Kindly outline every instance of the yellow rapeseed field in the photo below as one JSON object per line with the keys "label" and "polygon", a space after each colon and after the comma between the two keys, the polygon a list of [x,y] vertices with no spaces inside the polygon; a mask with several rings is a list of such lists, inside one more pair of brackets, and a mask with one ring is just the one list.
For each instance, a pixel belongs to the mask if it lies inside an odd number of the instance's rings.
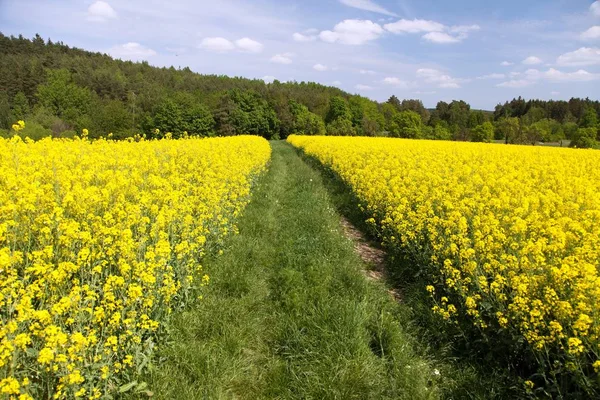
{"label": "yellow rapeseed field", "polygon": [[[537,359],[548,380],[563,374],[571,375],[585,391],[597,393],[600,377],[600,151],[379,138],[319,137],[291,136],[288,141],[333,170],[350,186],[385,244],[417,260],[425,278],[423,284],[434,299],[433,310],[448,321],[466,320],[476,331],[493,338],[506,337],[518,347],[522,342]],[[532,388],[535,383],[528,381],[526,385]]]}
{"label": "yellow rapeseed field", "polygon": [[208,281],[200,263],[203,253],[217,249],[224,237],[236,231],[234,221],[248,202],[252,180],[266,168],[271,152],[268,142],[258,137],[243,136],[232,138],[171,140],[130,142],[44,139],[36,143],[16,137],[0,141],[0,397],[14,399],[71,398],[76,397],[96,399],[115,392],[130,381],[134,373],[146,364],[156,341],[156,332],[172,310],[201,295],[200,287]]}

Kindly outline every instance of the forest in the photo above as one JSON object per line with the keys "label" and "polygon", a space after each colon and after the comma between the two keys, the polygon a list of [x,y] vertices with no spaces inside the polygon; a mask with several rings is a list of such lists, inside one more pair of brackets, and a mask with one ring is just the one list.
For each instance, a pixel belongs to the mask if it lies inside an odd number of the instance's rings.
{"label": "forest", "polygon": [[474,110],[464,101],[438,102],[434,109],[428,109],[417,99],[400,99],[394,96],[381,103],[331,87],[311,82],[267,82],[257,79],[198,74],[186,67],[181,69],[153,67],[146,62],[135,62],[113,59],[109,55],[81,50],[37,35],[31,39],[0,34],[0,136],[12,136],[11,126],[21,119],[27,122],[20,134],[35,139],[46,137],[73,137],[86,128],[91,138],[110,136],[118,140],[140,135],[149,138],[159,138],[169,133],[174,137],[193,135],[205,137],[255,134],[270,139],[284,139],[291,134],[314,135],[387,136],[392,137],[527,144],[550,143],[586,148],[599,146],[598,121],[600,102],[587,99],[572,98],[568,101],[526,100],[520,97],[496,106],[494,111]]}

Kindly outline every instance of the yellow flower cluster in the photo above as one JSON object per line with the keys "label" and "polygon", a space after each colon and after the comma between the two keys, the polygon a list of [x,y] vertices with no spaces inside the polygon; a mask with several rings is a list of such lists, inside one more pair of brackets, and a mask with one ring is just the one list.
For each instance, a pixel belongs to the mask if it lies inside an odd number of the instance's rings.
{"label": "yellow flower cluster", "polygon": [[48,139],[35,142],[16,136],[9,140],[0,138],[0,398],[21,399],[104,398],[129,381],[135,372],[144,366],[156,343],[157,331],[173,309],[199,296],[200,287],[209,280],[203,273],[200,262],[204,252],[217,250],[225,236],[236,232],[234,221],[248,202],[252,182],[266,167],[271,151],[268,142],[259,137],[243,136],[231,138],[171,140],[130,142]]}
{"label": "yellow flower cluster", "polygon": [[23,120],[19,120],[18,122],[12,125],[12,128],[15,133],[17,133],[24,129],[25,127],[25,123]]}
{"label": "yellow flower cluster", "polygon": [[515,342],[525,341],[534,355],[557,370],[565,367],[583,375],[600,371],[600,151],[584,150],[376,138],[342,138],[291,136],[288,141],[332,169],[352,188],[386,245],[403,252],[421,264],[427,278],[426,287],[436,301],[434,310],[448,320],[463,318],[476,326],[478,331],[506,332]]}

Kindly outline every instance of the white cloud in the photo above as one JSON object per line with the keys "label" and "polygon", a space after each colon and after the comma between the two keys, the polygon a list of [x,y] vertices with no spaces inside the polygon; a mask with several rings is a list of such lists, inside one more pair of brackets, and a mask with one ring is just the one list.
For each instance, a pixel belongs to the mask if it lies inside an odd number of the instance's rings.
{"label": "white cloud", "polygon": [[407,88],[409,84],[408,82],[400,79],[396,77],[385,77],[382,82],[386,84],[391,85],[402,88]]}
{"label": "white cloud", "polygon": [[449,30],[451,33],[466,34],[472,31],[477,31],[481,29],[479,25],[474,24],[472,25],[464,25],[452,26]]}
{"label": "white cloud", "polygon": [[600,74],[592,73],[582,69],[572,72],[565,72],[552,68],[545,71],[541,71],[536,69],[529,69],[524,72],[525,78],[517,80],[512,80],[498,84],[495,86],[516,88],[528,86],[540,81],[561,82],[585,82],[600,79]]}
{"label": "white cloud", "polygon": [[518,76],[522,75],[521,74],[521,72],[513,71],[515,72],[512,72],[509,74],[511,78]]}
{"label": "white cloud", "polygon": [[577,50],[560,55],[557,59],[557,64],[563,66],[584,66],[600,64],[600,48],[592,48],[582,47]]}
{"label": "white cloud", "polygon": [[418,19],[409,20],[405,19],[401,19],[396,22],[383,25],[385,29],[393,33],[399,34],[400,33],[411,33],[434,32],[440,32],[446,29],[444,25],[435,21]]}
{"label": "white cloud", "polygon": [[260,43],[249,38],[246,37],[235,41],[235,45],[240,49],[245,52],[254,53],[258,53],[262,52],[264,46]]}
{"label": "white cloud", "polygon": [[592,40],[599,39],[600,37],[600,26],[594,26],[581,33],[580,38],[583,40]]}
{"label": "white cloud", "polygon": [[383,34],[383,30],[380,25],[369,20],[363,20],[347,19],[335,25],[332,31],[328,30],[322,31],[319,35],[321,40],[332,43],[337,42],[348,45],[361,45],[371,40],[374,40],[378,38]]}
{"label": "white cloud", "polygon": [[370,70],[366,70],[362,69],[358,72],[360,72],[360,74],[371,75],[375,75],[376,73],[377,72]]}
{"label": "white cloud", "polygon": [[479,25],[460,25],[448,27],[438,22],[430,20],[415,19],[411,20],[401,19],[393,23],[385,24],[384,28],[389,31],[396,34],[409,33],[424,33],[423,38],[431,42],[440,44],[457,43],[467,38],[469,33],[480,29]]}
{"label": "white cloud", "polygon": [[318,63],[313,66],[313,69],[319,71],[327,71],[329,68],[325,65]]}
{"label": "white cloud", "polygon": [[455,43],[460,42],[461,39],[457,38],[459,37],[454,37],[446,33],[442,32],[430,32],[424,35],[423,34],[423,39],[435,43],[442,44]]}
{"label": "white cloud", "polygon": [[503,66],[510,66],[515,64],[513,62],[505,61],[504,61],[500,64]]}
{"label": "white cloud", "polygon": [[489,74],[477,77],[476,79],[482,80],[487,79],[503,79],[505,78],[505,74],[497,73],[493,73]]}
{"label": "white cloud", "polygon": [[551,91],[551,95],[559,95],[560,93],[561,92],[555,91]]}
{"label": "white cloud", "polygon": [[292,35],[295,42],[310,42],[316,40],[316,36],[314,35],[307,35],[296,32]]}
{"label": "white cloud", "polygon": [[109,50],[109,54],[117,58],[132,60],[136,60],[145,59],[149,57],[154,56],[157,54],[154,50],[144,46],[139,43],[134,42],[131,42],[120,45],[114,47]]}
{"label": "white cloud", "polygon": [[274,76],[266,75],[268,76],[263,76],[261,79],[266,83],[272,83],[276,78]]}
{"label": "white cloud", "polygon": [[216,52],[220,52],[221,53],[231,51],[235,49],[235,45],[230,41],[224,38],[220,37],[208,37],[203,39],[199,46],[201,48],[205,50]]}
{"label": "white cloud", "polygon": [[355,84],[355,88],[359,90],[372,90],[373,88],[373,87],[366,85],[361,84],[357,84],[356,86]]}
{"label": "white cloud", "polygon": [[341,81],[337,80],[335,81],[334,81],[330,84],[337,86],[341,85],[342,83]]}
{"label": "white cloud", "polygon": [[378,13],[391,16],[397,16],[397,14],[389,11],[370,0],[338,0],[343,4],[355,8],[359,9]]}
{"label": "white cloud", "polygon": [[468,80],[462,79],[454,78],[446,74],[441,71],[434,69],[427,68],[417,69],[416,73],[417,77],[424,79],[425,82],[437,85],[437,87],[442,88],[460,88],[460,83]]}
{"label": "white cloud", "polygon": [[551,68],[545,72],[540,72],[541,78],[547,79],[552,81],[569,82],[580,82],[596,80],[600,78],[600,74],[592,73],[582,69],[578,70],[574,72],[563,72],[558,70]]}
{"label": "white cloud", "polygon": [[246,37],[246,38],[239,39],[234,42],[222,37],[208,37],[203,39],[198,47],[205,50],[220,53],[224,53],[238,49],[243,52],[252,53],[260,53],[263,48],[262,44]]}
{"label": "white cloud", "polygon": [[543,61],[539,58],[535,56],[529,56],[522,61],[522,64],[528,65],[532,65],[541,64],[542,62]]}
{"label": "white cloud", "polygon": [[521,79],[523,80],[512,80],[500,83],[495,86],[499,87],[516,88],[520,88],[528,86],[534,83],[532,81]]}
{"label": "white cloud", "polygon": [[292,53],[285,53],[281,54],[277,54],[272,57],[271,57],[270,61],[274,63],[285,64],[291,64],[292,62],[292,57],[295,55]]}
{"label": "white cloud", "polygon": [[96,1],[88,7],[87,19],[90,21],[99,22],[104,22],[108,20],[117,18],[117,14],[110,4],[104,1]]}
{"label": "white cloud", "polygon": [[596,1],[590,5],[590,11],[593,15],[598,16],[600,16],[600,1]]}

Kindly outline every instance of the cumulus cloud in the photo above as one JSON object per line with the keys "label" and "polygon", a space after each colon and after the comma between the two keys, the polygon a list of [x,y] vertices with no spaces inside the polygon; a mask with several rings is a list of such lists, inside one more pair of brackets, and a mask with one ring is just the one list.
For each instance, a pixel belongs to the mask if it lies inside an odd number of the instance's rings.
{"label": "cumulus cloud", "polygon": [[435,32],[440,32],[444,30],[445,26],[439,22],[428,20],[417,19],[409,20],[405,19],[401,19],[393,23],[385,24],[384,28],[390,32],[398,34],[403,33],[412,33]]}
{"label": "cumulus cloud", "polygon": [[270,61],[274,63],[285,64],[291,64],[292,62],[292,57],[295,55],[292,53],[284,53],[280,54],[277,54],[272,57],[271,57]]}
{"label": "cumulus cloud", "polygon": [[456,43],[461,41],[462,40],[457,37],[455,37],[448,34],[444,32],[430,32],[422,36],[424,37],[422,38],[430,42],[442,44],[452,43]]}
{"label": "cumulus cloud", "polygon": [[382,82],[389,85],[395,86],[401,88],[406,88],[410,85],[409,84],[408,82],[396,77],[385,77]]}
{"label": "cumulus cloud", "polygon": [[385,24],[384,28],[389,31],[396,34],[411,33],[424,33],[423,38],[429,42],[441,44],[457,43],[467,38],[470,32],[480,30],[480,25],[460,25],[448,27],[438,22],[430,20],[415,19],[411,20],[401,19],[393,23]]}
{"label": "cumulus cloud", "polygon": [[158,53],[152,49],[135,42],[129,42],[121,45],[115,46],[107,52],[116,58],[132,60],[137,60],[146,59],[150,57],[154,56]]}
{"label": "cumulus cloud", "polygon": [[504,61],[500,64],[503,66],[510,66],[515,64],[513,62],[505,61]]}
{"label": "cumulus cloud", "polygon": [[590,5],[590,11],[593,15],[598,16],[600,16],[600,1],[596,1]]}
{"label": "cumulus cloud", "polygon": [[533,84],[533,82],[528,80],[520,79],[522,80],[512,80],[500,83],[495,86],[499,87],[516,88],[520,88],[528,86],[532,84]]}
{"label": "cumulus cloud", "polygon": [[373,87],[366,85],[361,84],[357,84],[356,86],[355,84],[355,88],[359,90],[372,90],[373,88]]}
{"label": "cumulus cloud", "polygon": [[258,53],[262,52],[263,48],[262,44],[249,38],[245,37],[246,38],[239,39],[235,41],[235,45],[242,51],[252,53]]}
{"label": "cumulus cloud", "polygon": [[600,37],[600,26],[594,26],[581,33],[580,38],[585,41],[599,39]]}
{"label": "cumulus cloud", "polygon": [[329,30],[322,31],[319,35],[320,39],[326,42],[334,43],[337,42],[348,45],[361,45],[369,41],[379,38],[383,33],[383,29],[380,25],[369,20],[365,20],[347,19],[335,25],[333,31]]}
{"label": "cumulus cloud", "polygon": [[313,66],[313,69],[317,71],[327,71],[329,68],[325,65],[318,63]]}
{"label": "cumulus cloud", "polygon": [[397,16],[397,14],[389,11],[370,0],[338,0],[343,4],[355,8],[391,16]]}
{"label": "cumulus cloud", "polygon": [[563,66],[584,66],[595,65],[600,64],[600,48],[592,48],[582,47],[577,50],[560,55],[557,59],[557,64]]}
{"label": "cumulus cloud", "polygon": [[309,34],[307,35],[300,33],[297,32],[292,35],[295,42],[310,42],[316,40],[317,37],[314,35]]}
{"label": "cumulus cloud", "polygon": [[544,79],[552,81],[565,82],[581,82],[595,80],[599,78],[600,74],[591,73],[585,70],[581,69],[574,72],[563,72],[553,68],[551,68],[546,71],[539,71],[535,69],[531,69],[526,71],[525,73],[528,79],[533,80],[537,80]]}
{"label": "cumulus cloud", "polygon": [[342,84],[342,82],[338,80],[334,81],[331,83],[331,84],[335,86],[338,86]]}
{"label": "cumulus cloud", "polygon": [[268,76],[263,76],[261,79],[266,83],[272,83],[276,78],[274,76],[266,75]]}
{"label": "cumulus cloud", "polygon": [[474,24],[472,25],[461,25],[453,26],[448,30],[452,33],[463,34],[468,34],[468,33],[473,31],[477,31],[481,29],[479,25]]}
{"label": "cumulus cloud", "polygon": [[545,71],[541,71],[536,69],[529,69],[523,74],[525,75],[523,79],[511,80],[501,83],[495,86],[501,87],[518,88],[532,85],[540,81],[561,82],[586,82],[600,79],[600,74],[592,73],[582,69],[572,72],[565,72],[552,68]]}
{"label": "cumulus cloud", "polygon": [[366,70],[362,69],[358,72],[361,74],[369,75],[373,75],[377,73],[376,72],[371,70]]}
{"label": "cumulus cloud", "polygon": [[503,79],[506,77],[505,74],[497,73],[493,73],[489,74],[477,77],[476,79],[482,80],[491,79]]}
{"label": "cumulus cloud", "polygon": [[454,78],[438,70],[429,68],[422,68],[418,69],[416,73],[417,77],[421,78],[427,83],[435,84],[438,88],[460,88],[460,83],[467,80],[462,79]]}
{"label": "cumulus cloud", "polygon": [[249,53],[259,53],[264,49],[262,44],[247,37],[239,39],[234,42],[222,37],[208,37],[203,39],[198,47],[205,50],[220,53],[224,53],[236,50]]}
{"label": "cumulus cloud", "polygon": [[532,65],[541,64],[542,62],[542,61],[539,57],[533,56],[529,56],[522,61],[522,64],[528,65]]}
{"label": "cumulus cloud", "polygon": [[100,22],[104,22],[108,20],[117,18],[117,14],[110,4],[104,1],[96,1],[89,6],[87,12],[87,18],[89,21]]}
{"label": "cumulus cloud", "polygon": [[202,40],[199,47],[205,50],[216,52],[226,52],[231,51],[235,49],[235,45],[230,41],[224,38],[220,37],[207,37]]}

